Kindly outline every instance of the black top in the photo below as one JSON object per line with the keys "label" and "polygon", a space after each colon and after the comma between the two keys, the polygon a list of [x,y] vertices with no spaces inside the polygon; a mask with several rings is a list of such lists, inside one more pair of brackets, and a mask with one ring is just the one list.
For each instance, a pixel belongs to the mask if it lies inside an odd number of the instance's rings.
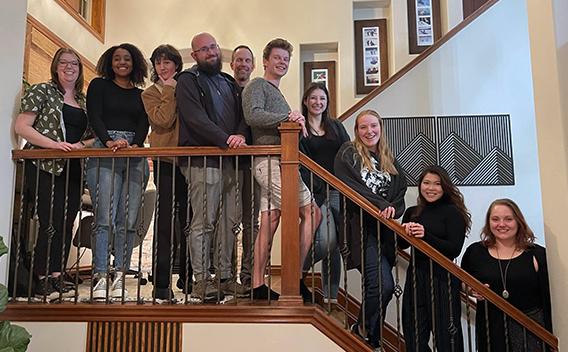
{"label": "black top", "polygon": [[[319,165],[334,175],[334,163],[335,157],[340,148],[345,142],[349,141],[349,137],[342,123],[335,119],[330,119],[329,127],[333,130],[328,132],[323,136],[317,136],[311,135],[308,137],[301,137],[299,147],[301,152],[315,161]],[[316,202],[320,207],[324,202],[327,194],[326,183],[318,177],[314,175],[313,180],[313,185],[311,185],[311,180],[310,173],[306,168],[302,167],[300,169],[303,181],[308,187],[313,186],[312,189]]]}
{"label": "black top", "polygon": [[[470,245],[463,256],[461,264],[462,268],[482,283],[489,284],[489,288],[501,296],[504,289],[500,271],[505,275],[506,270],[506,288],[509,294],[507,301],[517,308],[526,313],[536,310],[542,310],[544,314],[544,326],[552,332],[549,283],[545,249],[536,244],[526,249],[522,254],[511,260],[507,270],[508,259],[501,260],[501,268],[499,268],[499,261],[491,255],[486,247],[480,241]],[[488,304],[491,348],[496,351],[505,351],[503,315],[494,305]],[[477,301],[476,327],[479,349],[483,350],[486,344],[485,333],[485,301]],[[538,262],[538,273],[535,269],[534,259]]]}
{"label": "black top", "polygon": [[[413,222],[417,222],[424,226],[425,234],[422,240],[426,242],[451,260],[455,259],[461,252],[465,240],[466,224],[462,216],[455,205],[449,202],[444,197],[433,203],[426,203],[420,215],[416,215],[417,208],[416,206],[408,208],[403,217],[402,223]],[[417,268],[429,270],[429,258],[420,251],[415,251],[415,262]],[[405,241],[401,239],[398,243],[400,248],[408,248],[409,244]],[[436,265],[437,268],[441,268]]]}
{"label": "black top", "polygon": [[135,132],[135,136],[132,144],[136,144],[142,148],[149,128],[149,124],[148,120],[141,97],[142,90],[138,88],[126,89],[118,86],[111,80],[100,78],[94,78],[89,85],[87,93],[87,112],[93,128],[96,135],[101,141],[104,144],[111,139],[108,134],[108,130],[127,131]]}
{"label": "black top", "polygon": [[[403,170],[395,159],[394,164],[398,174],[391,174],[388,189],[383,190],[385,194],[381,195],[381,187],[377,187],[379,179],[375,177],[369,178],[355,148],[351,142],[347,142],[340,149],[337,154],[334,165],[336,176],[354,190],[381,210],[391,206],[395,209],[394,218],[399,218],[405,210],[405,202],[404,198],[407,188],[406,180]],[[363,223],[360,222],[359,209],[354,203],[348,201],[346,218],[347,228],[340,230],[340,238],[339,243],[347,243],[348,248],[340,248],[347,264],[348,269],[357,268],[361,263],[361,240],[360,231],[362,226],[365,235],[376,234],[378,220],[366,213],[364,215]],[[395,258],[394,239],[394,232],[381,223],[381,242],[382,254],[386,257],[392,266]],[[342,221],[339,227],[344,227]],[[379,160],[376,155],[371,155],[375,158]]]}
{"label": "black top", "polygon": [[87,117],[84,110],[80,108],[64,104],[63,107],[63,119],[65,127],[65,138],[68,143],[76,143],[80,141],[86,130],[87,126]]}

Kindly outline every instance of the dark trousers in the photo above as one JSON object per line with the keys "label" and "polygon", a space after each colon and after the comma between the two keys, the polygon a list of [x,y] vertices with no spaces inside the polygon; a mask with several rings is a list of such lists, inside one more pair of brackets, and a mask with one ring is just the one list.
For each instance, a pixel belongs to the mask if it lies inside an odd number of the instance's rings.
{"label": "dark trousers", "polygon": [[[440,351],[459,352],[464,351],[461,321],[460,281],[455,278],[451,277],[451,287],[449,291],[447,274],[441,269],[435,271],[431,277],[429,268],[416,268],[416,290],[414,290],[412,265],[407,270],[404,292],[402,312],[403,328],[407,351],[411,352],[418,351],[432,351],[428,345],[430,334],[434,334],[436,349]],[[416,296],[416,306],[414,302],[414,296]],[[432,299],[432,289],[433,291],[433,302]],[[432,276],[432,284],[430,280]]]}
{"label": "dark trousers", "polygon": [[[169,289],[171,277],[170,272],[175,259],[176,252],[179,246],[180,259],[179,278],[185,283],[186,276],[191,284],[193,272],[189,257],[189,249],[187,245],[187,227],[189,222],[188,213],[187,183],[178,166],[166,161],[154,162],[154,182],[156,186],[159,199],[155,216],[157,235],[154,239],[156,251],[153,272],[155,276],[155,287],[161,289]],[[172,219],[172,208],[175,212]],[[175,190],[175,200],[173,196]]]}
{"label": "dark trousers", "polygon": [[[366,235],[364,243],[364,272],[363,279],[364,283],[363,302],[363,308],[364,324],[369,342],[375,347],[379,347],[381,336],[380,328],[385,317],[387,307],[394,293],[394,281],[392,273],[392,267],[382,252],[379,258],[378,248],[379,244],[376,236],[376,232]],[[359,324],[362,324],[361,314],[360,312]]]}
{"label": "dark trousers", "polygon": [[[37,214],[39,222],[39,229],[34,252],[34,273],[38,276],[44,276],[53,272],[63,272],[68,258],[72,236],[73,224],[79,209],[80,197],[82,192],[80,159],[70,159],[60,176],[55,176],[38,168],[28,159],[25,163],[26,195],[27,201],[33,206],[37,206]],[[37,199],[36,196],[36,181],[40,181],[37,188]]]}

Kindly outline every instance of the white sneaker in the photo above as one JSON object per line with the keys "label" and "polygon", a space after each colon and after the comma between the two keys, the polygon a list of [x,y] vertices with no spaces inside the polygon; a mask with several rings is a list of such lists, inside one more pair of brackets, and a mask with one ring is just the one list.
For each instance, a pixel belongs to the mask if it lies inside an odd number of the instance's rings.
{"label": "white sneaker", "polygon": [[[122,272],[117,272],[114,280],[111,286],[111,296],[114,298],[118,298],[118,299],[122,298],[123,287],[125,278]],[[124,295],[125,299],[127,298],[128,294],[128,292],[126,288],[124,290]]]}
{"label": "white sneaker", "polygon": [[93,289],[93,298],[96,299],[106,299],[107,289],[107,278],[106,274],[97,273],[93,279],[98,280],[95,285]]}

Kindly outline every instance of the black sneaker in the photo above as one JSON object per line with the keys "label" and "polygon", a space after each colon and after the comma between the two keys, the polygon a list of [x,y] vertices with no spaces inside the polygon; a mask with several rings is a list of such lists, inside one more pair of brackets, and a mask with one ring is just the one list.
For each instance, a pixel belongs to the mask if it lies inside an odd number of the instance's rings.
{"label": "black sneaker", "polygon": [[55,292],[60,292],[64,294],[65,294],[73,290],[74,291],[73,287],[68,286],[68,284],[59,277],[51,277],[50,276],[49,281]]}
{"label": "black sneaker", "polygon": [[193,286],[193,283],[191,279],[189,280],[188,281],[188,285],[186,290],[185,284],[185,280],[179,277],[176,283],[176,287],[181,290],[184,294],[191,294]]}
{"label": "black sneaker", "polygon": [[276,292],[270,289],[264,284],[260,286],[253,289],[253,294],[252,292],[253,299],[266,300],[267,300],[270,295],[270,300],[278,300],[280,295]]}
{"label": "black sneaker", "polygon": [[153,294],[156,299],[167,300],[174,299],[174,293],[173,291],[168,289],[169,288],[155,288],[153,292]]}
{"label": "black sneaker", "polygon": [[55,291],[51,283],[50,278],[46,277],[45,277],[41,279],[38,279],[35,285],[34,289],[34,293],[36,297],[40,297],[41,298],[45,296],[45,297],[50,298],[50,294],[51,296]]}
{"label": "black sneaker", "polygon": [[305,283],[303,279],[301,279],[300,282],[300,293],[302,297],[304,303],[311,303],[312,301],[312,293],[309,289]]}

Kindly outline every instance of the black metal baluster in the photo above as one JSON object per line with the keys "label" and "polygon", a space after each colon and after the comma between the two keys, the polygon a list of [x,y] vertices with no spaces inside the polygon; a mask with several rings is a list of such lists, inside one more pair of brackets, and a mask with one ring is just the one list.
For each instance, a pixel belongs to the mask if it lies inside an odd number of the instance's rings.
{"label": "black metal baluster", "polygon": [[65,181],[63,219],[62,237],[61,250],[60,273],[59,277],[54,279],[59,280],[59,295],[58,299],[61,303],[63,299],[63,289],[65,286],[63,279],[66,273],[66,247],[67,225],[69,206],[69,176],[71,164],[70,159],[65,159],[65,168],[66,172],[65,177]]}
{"label": "black metal baluster", "polygon": [[[231,255],[231,275],[232,277],[228,279],[232,286],[234,295],[233,296],[235,304],[238,304],[237,284],[238,270],[238,255],[237,257],[238,249],[238,233],[242,231],[242,228],[240,227],[242,220],[242,205],[240,201],[241,197],[240,188],[241,184],[240,183],[239,171],[240,169],[239,160],[239,156],[235,156],[235,163],[234,174],[236,183],[234,187],[235,187],[235,204],[236,214],[235,214],[237,221],[233,225],[232,229],[232,233],[233,247],[232,252],[235,255]],[[251,231],[253,226],[251,222]],[[244,236],[244,233],[241,234]]]}
{"label": "black metal baluster", "polygon": [[255,176],[254,159],[254,155],[250,155],[250,165],[251,169],[250,176],[251,199],[250,199],[252,211],[251,212],[250,219],[251,229],[249,234],[250,238],[249,240],[250,248],[250,262],[248,263],[249,267],[250,275],[250,291],[251,303],[253,300],[253,287],[254,261],[254,244],[256,239],[254,234],[255,220],[259,220],[255,218],[256,210],[255,205],[255,201],[256,197],[255,192]]}
{"label": "black metal baluster", "polygon": [[152,304],[156,304],[156,296],[155,296],[157,284],[158,268],[158,244],[160,235],[158,231],[158,224],[160,221],[160,216],[163,216],[160,213],[160,193],[161,167],[161,158],[158,156],[156,159],[156,164],[152,166],[156,167],[157,172],[157,176],[155,182],[156,187],[155,208],[155,214],[153,226],[153,241],[152,252],[153,256],[152,263],[152,284],[153,288],[152,295]]}
{"label": "black metal baluster", "polygon": [[448,271],[447,273],[447,280],[448,300],[449,308],[448,312],[449,316],[449,321],[448,332],[450,336],[450,341],[451,351],[456,351],[456,343],[455,339],[458,331],[454,321],[453,308],[453,298],[452,294],[451,275]]}
{"label": "black metal baluster", "polygon": [[394,280],[395,278],[394,294],[396,302],[396,323],[397,345],[397,351],[401,351],[402,346],[401,345],[402,336],[400,332],[401,330],[401,313],[400,298],[403,293],[403,291],[400,285],[400,278],[398,265],[399,261],[398,240],[398,235],[395,234],[394,238],[395,258],[394,263],[395,275]]}
{"label": "black metal baluster", "polygon": [[110,295],[109,295],[112,282],[110,274],[111,270],[110,258],[114,242],[116,237],[114,233],[115,230],[113,222],[113,215],[114,193],[114,188],[115,166],[115,159],[114,156],[111,160],[111,175],[112,175],[110,188],[109,207],[109,217],[108,224],[109,228],[107,242],[106,264],[107,266],[107,279],[106,292],[105,303],[108,304],[110,303]]}
{"label": "black metal baluster", "polygon": [[[311,278],[310,285],[312,289],[312,293],[316,293],[315,292],[315,253],[316,251],[314,246],[316,237],[316,232],[312,231],[312,247],[310,258],[310,274]],[[313,189],[314,177],[313,172],[310,172],[310,190],[313,202],[314,194]],[[313,228],[314,220],[314,213],[313,208],[310,212],[311,222]],[[313,294],[311,296],[311,303],[315,305],[315,295]],[[301,263],[302,271],[303,269],[304,263]],[[323,287],[323,281],[322,282]]]}
{"label": "black metal baluster", "polygon": [[84,185],[85,175],[86,171],[84,165],[85,161],[81,159],[79,162],[80,168],[80,179],[79,186],[80,184],[79,195],[79,203],[78,212],[79,218],[77,231],[76,233],[78,237],[78,243],[76,253],[76,260],[74,265],[76,269],[74,279],[75,292],[74,297],[74,303],[77,304],[79,299],[79,286],[80,264],[80,257],[81,259],[80,250],[81,244],[82,234],[83,204]]}
{"label": "black metal baluster", "polygon": [[[53,223],[53,211],[54,207],[55,187],[55,174],[50,172],[51,178],[51,183],[50,202],[48,226],[46,230],[47,240],[47,250],[45,266],[45,279],[41,283],[44,287],[42,302],[46,304],[47,298],[47,289],[49,282],[49,276],[51,269],[50,261],[51,257],[51,248],[54,236],[55,236],[55,229]],[[40,225],[41,227],[41,220]]]}
{"label": "black metal baluster", "polygon": [[[215,277],[215,281],[217,290],[217,303],[221,302],[221,278],[222,274],[221,270],[222,248],[223,241],[221,236],[227,236],[227,234],[225,233],[220,234],[219,229],[222,222],[224,223],[223,218],[226,214],[223,214],[225,186],[224,184],[223,165],[223,157],[219,155],[219,167],[220,177],[219,182],[221,183],[220,188],[220,199],[218,204],[215,224],[214,229],[214,243],[216,247],[215,249],[217,254],[215,269],[216,269]],[[223,229],[226,230],[225,228],[223,225]]]}
{"label": "black metal baluster", "polygon": [[[39,217],[38,213],[39,201],[39,179],[40,171],[39,167],[36,167],[36,177],[34,195],[35,199],[33,220],[34,222],[34,233],[30,266],[30,270],[28,282],[28,303],[31,303],[31,297],[32,293],[33,281],[35,258],[35,252],[38,239],[39,235]],[[39,165],[39,159],[36,159],[36,164],[34,165]]]}
{"label": "black metal baluster", "polygon": [[429,260],[429,275],[430,297],[432,326],[432,344],[434,351],[437,349],[436,328],[436,310],[435,299],[434,280],[433,263],[431,257]]}
{"label": "black metal baluster", "polygon": [[[271,207],[272,195],[272,187],[270,186],[268,189],[268,223],[269,221],[268,230],[268,238],[269,242],[268,249],[268,258],[267,262],[268,268],[268,304],[270,304],[272,299],[270,293],[272,289],[272,284],[271,261],[272,257],[271,253],[273,238],[271,238],[272,230],[272,211]],[[272,185],[272,170],[271,157],[269,154],[268,159],[268,184]],[[264,280],[264,273],[267,270],[263,270],[263,282]]]}
{"label": "black metal baluster", "polygon": [[[93,259],[96,252],[97,245],[96,240],[97,220],[96,222],[98,211],[98,206],[100,199],[100,158],[97,158],[96,173],[95,198],[96,202],[93,202],[93,195],[90,194],[93,211],[93,220],[91,226],[91,244]],[[89,300],[92,304],[94,301],[94,289],[95,269],[95,265],[91,265],[91,274],[90,287]]]}
{"label": "black metal baluster", "polygon": [[186,261],[184,264],[185,275],[184,286],[184,302],[185,304],[189,303],[188,299],[189,293],[189,279],[193,282],[193,278],[189,276],[189,267],[191,259],[189,249],[191,237],[190,236],[191,210],[191,188],[190,190],[191,182],[191,156],[187,156],[188,162],[187,171],[188,173],[186,181],[187,181],[187,199],[186,218],[186,222],[183,233],[182,235],[186,237],[185,245],[186,257]]}
{"label": "black metal baluster", "polygon": [[[322,260],[322,265],[324,260],[328,261],[327,262],[327,291],[329,292],[324,292],[324,298],[327,293],[328,301],[327,308],[328,312],[331,312],[332,303],[331,302],[331,256],[331,245],[330,240],[331,218],[332,214],[331,213],[330,192],[330,188],[328,183],[326,183],[326,200],[325,198],[326,206],[326,214],[327,230],[326,234],[327,254]],[[321,268],[323,269],[323,264]]]}
{"label": "black metal baluster", "polygon": [[[170,231],[170,242],[169,261],[168,284],[168,302],[172,304],[172,294],[173,270],[175,255],[175,248],[179,248],[179,246],[174,246],[175,242],[175,231],[177,202],[176,191],[176,164],[174,159],[171,166],[172,177],[171,198]],[[156,288],[154,285],[154,291]]]}
{"label": "black metal baluster", "polygon": [[469,286],[465,286],[466,298],[466,314],[467,334],[468,350],[473,352],[472,339],[472,335],[470,319],[471,319],[470,294],[471,289]]}
{"label": "black metal baluster", "polygon": [[[129,220],[130,216],[129,212],[130,194],[130,157],[126,157],[126,188],[125,211],[124,236],[123,250],[122,255],[122,264],[120,270],[122,273],[120,280],[122,281],[121,290],[121,304],[124,304],[125,300],[126,284],[126,276],[127,270],[126,268],[130,266],[130,262],[126,262],[131,260],[130,256],[127,256],[130,238],[129,239],[130,235],[128,229]],[[140,166],[142,169],[142,173],[144,173],[144,169],[143,165],[144,159]],[[119,250],[115,248],[115,251]],[[124,182],[123,187],[124,189]],[[117,211],[118,214],[118,208]]]}
{"label": "black metal baluster", "polygon": [[[141,295],[142,273],[142,256],[143,250],[144,240],[146,233],[143,233],[141,239],[138,254],[137,283],[137,287],[136,300],[137,304],[143,304],[144,300]],[[139,208],[142,212],[143,215],[146,204],[145,203],[145,192],[142,192],[141,197],[140,206]],[[140,228],[145,229],[144,222],[145,221],[144,216],[141,216],[141,221]]]}
{"label": "black metal baluster", "polygon": [[417,291],[416,268],[415,261],[416,249],[411,245],[411,268],[412,274],[411,272],[412,279],[411,277],[412,283],[412,297],[413,301],[412,307],[413,311],[414,333],[414,341],[417,349],[419,345],[419,331],[418,326],[417,295]]}
{"label": "black metal baluster", "polygon": [[383,282],[382,269],[383,265],[382,257],[381,232],[380,228],[381,224],[379,220],[377,220],[377,244],[378,242],[377,249],[377,253],[379,262],[378,269],[379,273],[378,274],[379,280],[378,284],[379,292],[379,322],[378,320],[379,328],[379,342],[382,349],[384,345],[383,336],[383,327],[386,313],[383,307]]}
{"label": "black metal baluster", "polygon": [[345,296],[344,317],[344,325],[347,330],[349,327],[349,296],[347,274],[347,264],[348,258],[350,254],[348,250],[347,237],[346,230],[347,232],[347,201],[346,197],[342,193],[342,210],[343,216],[341,217],[343,220],[343,241],[342,248],[345,252],[345,256],[343,262],[343,276]]}
{"label": "black metal baluster", "polygon": [[366,292],[365,275],[365,262],[366,258],[365,251],[364,221],[363,209],[359,208],[360,235],[361,241],[360,249],[361,255],[361,282],[362,302],[361,306],[360,315],[362,321],[358,322],[357,326],[362,333],[363,333],[363,337],[367,337],[368,333],[366,325],[366,314],[367,296]]}
{"label": "black metal baluster", "polygon": [[510,350],[510,344],[508,322],[508,317],[503,311],[503,320],[504,330],[505,344],[506,352],[509,352]]}
{"label": "black metal baluster", "polygon": [[[27,208],[27,200],[25,196],[27,192],[27,187],[25,167],[25,160],[20,160],[21,164],[22,172],[21,182],[19,212],[17,229],[16,246],[16,259],[14,271],[13,282],[12,298],[15,300],[18,296],[17,291],[18,277],[19,269],[19,265],[21,258],[20,254],[21,248],[21,242],[23,222],[24,211],[24,207]],[[18,167],[18,164],[15,165]]]}

